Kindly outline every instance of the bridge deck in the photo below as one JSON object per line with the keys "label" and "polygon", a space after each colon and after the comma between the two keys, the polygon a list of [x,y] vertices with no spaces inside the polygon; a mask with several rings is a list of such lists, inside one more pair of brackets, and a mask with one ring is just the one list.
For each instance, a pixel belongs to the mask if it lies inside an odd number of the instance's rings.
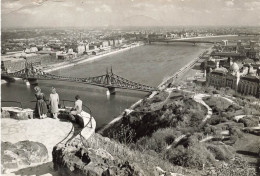
{"label": "bridge deck", "polygon": [[50,80],[65,81],[81,83],[93,85],[108,88],[113,88],[128,89],[141,91],[148,92],[156,90],[156,88],[142,84],[132,81],[126,79],[115,74],[111,71],[109,74],[107,71],[107,74],[94,77],[80,78],[55,75],[48,73],[46,73],[41,70],[31,67],[30,69],[26,68],[20,71],[13,73],[2,73],[2,78],[13,78],[15,77],[30,80],[38,80],[36,79],[43,80]]}

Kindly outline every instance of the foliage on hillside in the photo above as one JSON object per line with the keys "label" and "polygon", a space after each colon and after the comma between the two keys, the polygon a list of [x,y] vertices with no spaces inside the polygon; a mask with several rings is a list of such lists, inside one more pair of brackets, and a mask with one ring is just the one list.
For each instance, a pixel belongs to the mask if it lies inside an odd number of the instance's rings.
{"label": "foliage on hillside", "polygon": [[[194,101],[193,96],[180,92],[174,92],[170,95],[165,92],[161,93],[150,99],[146,99],[128,115],[124,116],[121,121],[116,123],[106,131],[105,135],[130,146],[135,151],[148,152],[152,155],[161,158],[174,165],[195,169],[208,170],[204,168],[215,167],[218,173],[219,163],[232,163],[236,152],[234,145],[239,141],[243,140],[244,137],[243,128],[249,126],[254,126],[258,124],[256,116],[247,116],[236,122],[233,116],[244,115],[246,106],[242,106],[236,101],[233,102],[214,94],[208,98],[204,99],[205,103],[212,109],[212,116],[207,121],[202,122],[206,115],[206,108],[201,104]],[[249,102],[243,100],[242,102],[249,106]],[[240,169],[233,168],[240,174]],[[249,168],[248,172],[253,173]],[[257,112],[257,107],[253,110]]]}
{"label": "foliage on hillside", "polygon": [[[121,121],[113,125],[109,130],[106,135],[111,138],[114,138],[122,142],[127,138],[131,141],[136,141],[140,138],[144,136],[150,136],[156,131],[161,128],[173,127],[174,128],[178,127],[188,131],[193,132],[197,130],[200,124],[206,113],[205,107],[200,104],[196,103],[191,97],[184,96],[177,93],[176,92],[176,96],[172,95],[166,102],[162,103],[166,98],[164,94],[161,97],[160,95],[156,96],[151,99],[145,99],[140,106],[137,107],[132,113],[128,115],[123,117]],[[158,105],[162,108],[157,109]],[[158,104],[158,99],[161,101]],[[131,136],[131,139],[128,138]]]}

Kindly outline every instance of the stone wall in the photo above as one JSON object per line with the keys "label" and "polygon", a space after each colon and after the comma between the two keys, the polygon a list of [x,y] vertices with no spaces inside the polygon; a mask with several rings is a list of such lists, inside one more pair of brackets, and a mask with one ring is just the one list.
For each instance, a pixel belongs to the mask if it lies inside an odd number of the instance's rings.
{"label": "stone wall", "polygon": [[17,107],[2,107],[1,110],[1,118],[11,118],[19,120],[25,120],[32,119],[33,117],[33,110],[31,109],[24,109]]}

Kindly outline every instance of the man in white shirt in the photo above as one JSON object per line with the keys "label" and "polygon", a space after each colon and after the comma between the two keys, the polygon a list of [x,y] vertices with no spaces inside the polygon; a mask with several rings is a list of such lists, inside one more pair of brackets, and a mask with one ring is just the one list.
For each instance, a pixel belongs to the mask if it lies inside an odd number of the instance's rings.
{"label": "man in white shirt", "polygon": [[72,121],[76,121],[76,117],[74,117],[81,113],[82,109],[82,100],[80,100],[80,96],[78,95],[76,95],[75,98],[76,99],[75,103],[74,108],[71,109],[70,113],[70,117]]}

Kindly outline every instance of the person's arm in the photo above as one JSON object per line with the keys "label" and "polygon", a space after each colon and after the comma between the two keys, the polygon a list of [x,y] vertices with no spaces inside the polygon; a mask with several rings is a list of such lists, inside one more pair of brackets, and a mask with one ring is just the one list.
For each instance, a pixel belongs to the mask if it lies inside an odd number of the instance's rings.
{"label": "person's arm", "polygon": [[59,105],[59,95],[57,93],[57,101]]}
{"label": "person's arm", "polygon": [[51,104],[51,94],[49,97],[49,104]]}
{"label": "person's arm", "polygon": [[47,100],[44,93],[42,93],[43,95],[43,99],[46,103]]}
{"label": "person's arm", "polygon": [[71,110],[72,111],[76,110],[77,105],[75,101],[74,106]]}
{"label": "person's arm", "polygon": [[78,102],[76,100],[74,110],[77,111],[78,109]]}

